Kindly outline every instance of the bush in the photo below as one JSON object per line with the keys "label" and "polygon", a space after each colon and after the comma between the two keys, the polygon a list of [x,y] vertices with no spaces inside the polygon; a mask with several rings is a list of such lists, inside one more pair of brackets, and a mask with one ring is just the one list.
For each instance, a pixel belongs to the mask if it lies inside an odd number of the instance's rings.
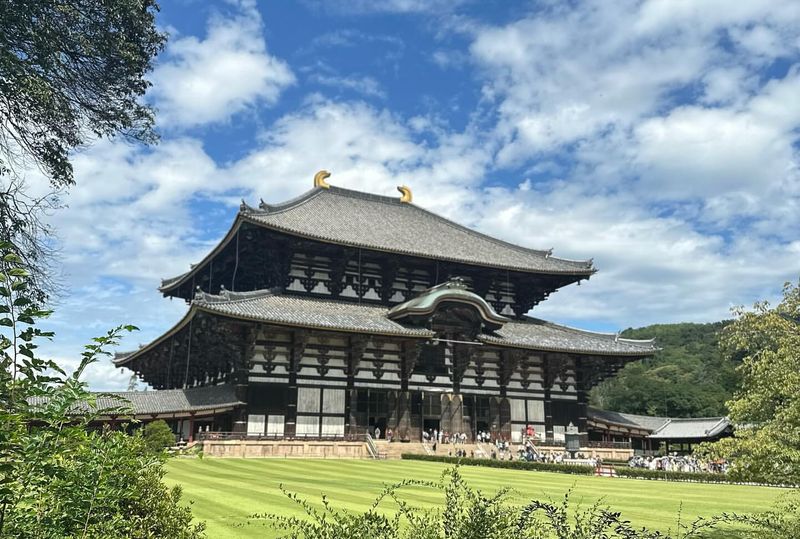
{"label": "bush", "polygon": [[83,371],[117,343],[123,331],[136,329],[131,326],[116,328],[86,346],[74,373],[68,375],[54,362],[37,358],[38,340],[52,338],[53,334],[35,327],[37,320],[50,314],[35,305],[28,291],[28,275],[13,245],[7,242],[0,242],[0,362],[0,537],[51,539],[70,537],[87,539],[158,538],[195,539],[203,537],[203,525],[193,525],[191,511],[180,503],[180,488],[168,489],[162,481],[165,472],[163,455],[150,452],[142,436],[107,430],[88,432],[88,425],[100,415],[124,415],[130,412],[128,403],[121,401],[114,408],[98,409],[97,394],[90,393],[81,378]]}
{"label": "bush", "polygon": [[161,452],[175,444],[175,436],[167,423],[163,420],[155,420],[145,425],[143,429],[143,437],[146,447],[152,452],[157,453]]}
{"label": "bush", "polygon": [[[304,510],[308,518],[301,518],[270,514],[254,514],[250,518],[287,533],[281,536],[295,539],[567,539],[670,539],[668,535],[643,529],[635,529],[617,513],[597,503],[585,508],[570,503],[571,490],[559,502],[535,500],[522,507],[509,505],[507,488],[489,496],[467,485],[456,467],[444,471],[439,482],[407,481],[387,486],[366,512],[360,514],[333,508],[324,494],[321,510],[295,494],[282,490],[290,499]],[[425,511],[409,504],[401,494],[407,487],[436,489],[444,494],[444,504]],[[698,539],[722,521],[741,522],[733,516],[729,518],[699,519],[688,526],[681,526],[676,539]],[[391,518],[378,511],[385,498],[389,498],[399,507]],[[785,539],[781,536],[771,537],[767,539]]]}
{"label": "bush", "polygon": [[468,458],[462,458],[430,455],[402,454],[401,458],[405,460],[414,460],[440,462],[451,464],[475,466],[536,471],[547,471],[580,475],[591,475],[595,472],[591,466],[568,464],[545,463],[520,460],[508,461],[492,459]]}
{"label": "bush", "polygon": [[[726,474],[716,473],[692,472],[653,470],[642,468],[618,467],[615,470],[618,476],[632,478],[673,481],[696,482],[721,483],[730,483],[739,484],[743,482],[738,478]],[[767,486],[775,486],[764,483],[756,482],[749,482],[749,484],[759,484]]]}

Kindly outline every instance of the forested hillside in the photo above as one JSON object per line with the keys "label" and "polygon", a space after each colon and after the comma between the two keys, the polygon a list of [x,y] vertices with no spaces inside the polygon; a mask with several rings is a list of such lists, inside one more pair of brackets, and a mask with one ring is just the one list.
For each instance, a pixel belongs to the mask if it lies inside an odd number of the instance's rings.
{"label": "forested hillside", "polygon": [[721,355],[717,345],[719,332],[729,321],[705,324],[682,323],[678,324],[661,324],[627,330],[622,333],[622,337],[640,339],[656,338],[658,346],[663,348],[654,358],[629,364],[616,377],[601,384],[592,391],[591,398],[593,406],[616,411],[639,414],[678,417],[694,417],[723,415],[727,413],[724,404],[731,396],[736,386],[735,362]]}

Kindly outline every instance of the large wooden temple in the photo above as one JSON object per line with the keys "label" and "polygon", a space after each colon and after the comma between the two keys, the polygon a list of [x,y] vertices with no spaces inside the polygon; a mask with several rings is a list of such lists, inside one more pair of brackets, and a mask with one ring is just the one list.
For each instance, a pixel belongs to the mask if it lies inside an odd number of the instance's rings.
{"label": "large wooden temple", "polygon": [[184,435],[200,429],[292,438],[348,437],[376,428],[393,430],[397,439],[419,440],[423,429],[465,433],[471,439],[479,430],[516,441],[528,424],[543,438],[558,440],[571,423],[584,433],[587,423],[588,390],[628,362],[654,354],[654,343],[566,327],[528,316],[529,311],[559,288],[587,280],[595,271],[591,261],[568,260],[501,241],[457,224],[414,205],[410,189],[400,186],[401,197],[378,196],[328,185],[324,170],[315,177],[313,190],[281,204],[242,205],[227,235],[207,256],[184,274],[162,282],[161,293],[188,302],[187,314],[160,338],[132,353],[118,356],[115,365],[129,368],[156,390],[178,390],[195,395],[225,393],[218,405],[192,402],[199,414]]}

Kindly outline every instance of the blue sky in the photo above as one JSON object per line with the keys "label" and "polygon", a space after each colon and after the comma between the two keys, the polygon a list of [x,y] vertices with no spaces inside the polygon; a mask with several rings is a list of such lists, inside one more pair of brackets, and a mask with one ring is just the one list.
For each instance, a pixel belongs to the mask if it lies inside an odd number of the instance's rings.
{"label": "blue sky", "polygon": [[[535,315],[581,327],[610,331],[658,322],[711,321],[727,317],[731,306],[777,296],[784,281],[797,279],[800,269],[800,184],[797,167],[800,120],[800,3],[775,0],[698,0],[490,2],[441,0],[213,2],[165,1],[157,21],[171,37],[150,78],[154,85],[146,98],[157,108],[161,144],[150,149],[104,140],[74,155],[77,186],[62,200],[69,206],[54,213],[67,289],[50,323],[59,339],[46,351],[70,364],[82,343],[116,323],[133,323],[142,328],[122,346],[131,349],[158,336],[180,317],[187,306],[158,295],[159,278],[180,274],[218,242],[232,221],[240,200],[277,202],[309,190],[316,170],[330,169],[332,184],[395,196],[398,183],[411,186],[420,205],[497,237],[569,258],[593,258],[600,271],[589,281],[560,291],[534,310]],[[124,388],[130,374],[105,362],[87,374],[95,389]]]}

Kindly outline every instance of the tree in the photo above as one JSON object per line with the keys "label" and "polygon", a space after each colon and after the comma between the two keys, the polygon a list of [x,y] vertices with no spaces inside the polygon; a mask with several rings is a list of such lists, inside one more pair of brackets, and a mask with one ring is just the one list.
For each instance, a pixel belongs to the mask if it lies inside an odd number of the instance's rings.
{"label": "tree", "polygon": [[91,431],[86,427],[101,414],[122,414],[129,410],[128,404],[120,399],[118,407],[100,410],[97,405],[97,398],[80,378],[85,369],[116,344],[123,332],[136,329],[130,326],[115,328],[85,347],[79,367],[69,376],[55,362],[38,358],[38,342],[55,336],[36,327],[37,321],[49,314],[30,299],[29,277],[13,244],[0,241],[0,415],[0,537],[61,538],[65,537],[116,538],[172,537],[182,539],[202,538],[202,526],[193,525],[190,509],[180,504],[180,488],[166,488],[162,480],[165,473],[163,456],[149,452],[142,437],[111,430]]}
{"label": "tree", "polygon": [[47,174],[54,186],[63,187],[74,183],[69,152],[87,142],[91,136],[104,137],[120,135],[133,140],[149,143],[155,140],[153,110],[140,100],[150,84],[143,76],[152,68],[152,60],[163,48],[166,37],[156,29],[155,16],[159,6],[152,0],[6,0],[0,4],[0,97],[0,167],[13,167],[19,159],[30,159]]}
{"label": "tree", "polygon": [[782,301],[773,308],[767,301],[756,303],[750,312],[741,307],[735,309],[736,321],[723,332],[721,345],[729,356],[743,358],[738,370],[742,378],[741,388],[727,404],[733,421],[737,426],[734,436],[702,448],[707,455],[728,458],[732,463],[731,474],[745,480],[753,479],[777,483],[800,483],[800,286],[788,283],[784,286]]}
{"label": "tree", "polygon": [[596,387],[591,394],[593,404],[602,408],[636,414],[675,417],[705,417],[728,414],[724,403],[731,398],[738,382],[735,370],[737,359],[722,355],[718,345],[720,332],[730,322],[717,322],[706,324],[681,323],[677,324],[660,324],[624,331],[622,335],[628,338],[654,338],[661,349],[652,359],[630,363],[615,376]]}
{"label": "tree", "polygon": [[151,452],[158,453],[175,444],[175,436],[167,423],[163,420],[156,420],[145,425],[143,432],[143,437],[146,445]]}
{"label": "tree", "polygon": [[[51,231],[41,221],[42,212],[57,205],[59,193],[74,183],[70,152],[100,137],[119,137],[138,142],[151,143],[156,141],[153,110],[141,100],[150,84],[144,77],[151,70],[153,59],[164,47],[166,36],[157,29],[154,18],[159,6],[152,0],[4,0],[0,5],[0,158],[0,240],[14,242],[31,277],[30,283],[39,293],[39,301],[58,290],[58,282],[53,273]],[[53,192],[43,197],[30,198],[26,194],[23,173],[35,165],[50,181]]]}

